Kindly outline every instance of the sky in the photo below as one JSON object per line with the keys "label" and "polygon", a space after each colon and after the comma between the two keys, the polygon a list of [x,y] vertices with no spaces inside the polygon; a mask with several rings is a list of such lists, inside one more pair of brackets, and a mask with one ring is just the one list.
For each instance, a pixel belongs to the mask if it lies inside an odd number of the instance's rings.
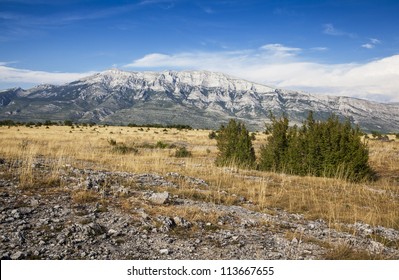
{"label": "sky", "polygon": [[225,0],[215,1],[163,0],[114,1],[74,0],[0,0],[0,89],[15,87],[27,88],[41,83],[62,84],[98,72],[113,68],[129,71],[198,70],[217,71],[258,83],[280,88],[304,91],[315,94],[344,95],[382,102],[399,102],[399,0],[306,0]]}

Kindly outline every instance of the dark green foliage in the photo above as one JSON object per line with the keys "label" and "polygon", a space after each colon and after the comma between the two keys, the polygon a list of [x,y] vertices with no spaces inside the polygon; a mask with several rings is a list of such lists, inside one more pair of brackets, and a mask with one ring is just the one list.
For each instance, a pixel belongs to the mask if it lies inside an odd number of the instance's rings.
{"label": "dark green foliage", "polygon": [[232,118],[226,127],[222,125],[216,137],[217,141],[217,147],[219,151],[215,163],[219,166],[224,166],[235,165],[239,167],[247,168],[251,168],[255,166],[255,153],[252,145],[252,141],[248,131],[243,123],[238,122]]}
{"label": "dark green foliage", "polygon": [[120,144],[118,145],[114,145],[112,149],[112,150],[114,153],[123,154],[128,154],[132,153],[133,154],[137,154],[138,152],[137,148],[128,146],[124,144]]}
{"label": "dark green foliage", "polygon": [[109,140],[108,138],[108,143],[112,146],[116,146],[117,144],[116,140],[115,140],[111,138]]}
{"label": "dark green foliage", "polygon": [[369,179],[373,177],[373,172],[368,164],[368,150],[364,142],[362,142],[360,137],[362,134],[358,128],[352,128],[348,119],[345,123],[339,121],[338,117],[334,116],[329,117],[327,121],[315,121],[311,112],[301,128],[295,127],[289,127],[288,119],[285,116],[277,120],[273,115],[271,118],[272,124],[267,128],[271,133],[267,144],[262,146],[259,167],[260,169],[302,175],[306,175],[336,177],[357,181],[364,179]]}
{"label": "dark green foliage", "polygon": [[395,135],[397,140],[398,138],[399,140],[399,133],[397,133]]}
{"label": "dark green foliage", "polygon": [[271,125],[266,125],[266,134],[273,134],[269,137],[267,146],[262,146],[261,151],[259,167],[263,170],[273,170],[278,171],[283,170],[284,165],[286,161],[282,157],[286,157],[288,149],[288,133],[289,123],[288,118],[284,115],[279,121],[272,115],[270,116],[272,123]]}
{"label": "dark green foliage", "polygon": [[57,123],[55,122],[49,121],[51,120],[46,120],[44,123],[45,126],[50,126],[57,125]]}
{"label": "dark green foliage", "polygon": [[15,126],[18,124],[16,123],[12,120],[0,120],[0,126]]}
{"label": "dark green foliage", "polygon": [[73,126],[73,122],[70,120],[65,120],[64,123],[65,126]]}
{"label": "dark green foliage", "polygon": [[217,135],[215,131],[211,131],[208,135],[208,138],[211,139],[216,139]]}
{"label": "dark green foliage", "polygon": [[155,146],[156,148],[163,149],[167,148],[169,146],[168,144],[161,141],[158,141]]}
{"label": "dark green foliage", "polygon": [[191,157],[192,155],[192,153],[185,148],[187,147],[180,147],[176,149],[174,156],[177,157],[181,158],[182,157]]}
{"label": "dark green foliage", "polygon": [[380,132],[376,131],[371,131],[372,136],[373,138],[377,138],[378,139],[382,137],[382,134]]}
{"label": "dark green foliage", "polygon": [[145,127],[150,128],[148,127],[155,128],[175,128],[179,130],[185,129],[190,130],[194,129],[192,127],[188,125],[178,124],[171,124],[167,125],[159,124],[140,124],[130,123],[126,126],[131,127]]}

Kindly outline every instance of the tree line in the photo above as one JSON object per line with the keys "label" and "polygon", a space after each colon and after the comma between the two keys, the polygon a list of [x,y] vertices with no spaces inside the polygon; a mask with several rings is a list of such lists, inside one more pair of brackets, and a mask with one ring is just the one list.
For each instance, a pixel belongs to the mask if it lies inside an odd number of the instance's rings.
{"label": "tree line", "polygon": [[[63,126],[61,125],[70,126],[78,125],[85,126],[93,126],[98,125],[94,122],[87,122],[89,123],[81,122],[74,122],[71,120],[67,120],[54,122],[54,121],[47,120],[43,122],[40,121],[36,122],[31,121],[27,122],[8,120],[0,120],[0,126],[34,126],[38,127],[42,126]],[[190,130],[194,129],[189,125],[179,124],[170,124],[166,125],[160,124],[138,124],[130,123],[125,126],[130,127],[139,127],[162,128],[169,128],[167,129],[174,128],[180,130],[187,129],[185,130]],[[124,126],[122,123],[118,126]],[[108,126],[108,123],[103,125]]]}

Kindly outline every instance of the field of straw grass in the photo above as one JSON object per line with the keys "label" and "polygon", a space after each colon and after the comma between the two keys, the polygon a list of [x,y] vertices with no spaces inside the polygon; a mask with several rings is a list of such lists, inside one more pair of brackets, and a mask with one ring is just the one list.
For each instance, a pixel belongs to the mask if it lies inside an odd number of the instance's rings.
{"label": "field of straw grass", "polygon": [[[179,182],[183,187],[173,191],[182,196],[231,205],[239,203],[234,197],[243,197],[253,203],[248,206],[262,212],[273,213],[277,208],[292,213],[300,213],[310,219],[324,219],[331,227],[339,230],[343,223],[363,222],[375,226],[379,225],[399,230],[399,141],[385,142],[369,140],[370,164],[377,171],[378,179],[373,182],[353,183],[337,178],[326,178],[304,177],[249,170],[239,170],[233,167],[227,168],[215,167],[214,162],[217,153],[216,140],[208,139],[209,130],[185,130],[153,128],[108,127],[104,126],[82,127],[57,126],[43,127],[0,127],[0,157],[10,161],[20,162],[17,170],[11,170],[9,175],[18,177],[20,186],[45,187],[52,184],[62,184],[57,175],[66,165],[81,168],[139,173],[156,173],[162,175],[172,172],[205,180],[210,187],[200,193],[184,182]],[[32,167],[36,158],[43,158],[50,167],[51,173],[44,178],[36,177]],[[174,157],[177,147],[184,147],[192,153],[191,157]],[[266,141],[266,135],[257,132],[254,145],[257,152],[260,145]],[[235,195],[222,197],[221,192]],[[76,193],[77,199],[85,200]]]}

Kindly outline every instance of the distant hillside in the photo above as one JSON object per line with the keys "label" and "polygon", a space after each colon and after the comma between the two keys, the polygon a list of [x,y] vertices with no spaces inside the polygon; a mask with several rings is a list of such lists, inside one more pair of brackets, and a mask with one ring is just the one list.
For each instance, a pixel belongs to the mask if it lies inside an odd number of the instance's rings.
{"label": "distant hillside", "polygon": [[114,69],[106,71],[63,85],[42,85],[26,90],[15,88],[0,92],[0,118],[27,121],[62,120],[69,119],[74,121],[119,124],[135,123],[186,124],[196,128],[216,128],[230,118],[236,118],[244,121],[251,129],[263,129],[270,111],[277,115],[284,113],[295,123],[300,123],[310,110],[314,111],[317,118],[324,118],[333,113],[343,118],[348,118],[364,130],[391,131],[399,131],[399,103],[385,104],[347,97],[322,96],[278,89],[231,77],[224,74],[204,71],[128,72]]}

